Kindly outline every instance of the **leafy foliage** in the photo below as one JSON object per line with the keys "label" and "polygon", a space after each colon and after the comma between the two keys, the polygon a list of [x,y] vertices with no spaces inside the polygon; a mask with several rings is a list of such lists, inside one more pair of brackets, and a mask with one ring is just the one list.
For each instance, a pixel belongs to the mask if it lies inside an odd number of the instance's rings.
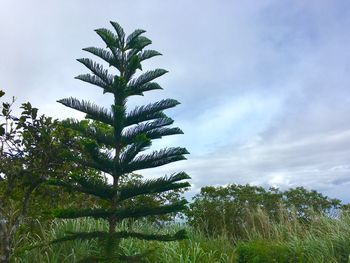
{"label": "leafy foliage", "polygon": [[[61,147],[57,145],[58,139],[52,138],[57,122],[44,116],[38,116],[38,109],[33,107],[30,103],[23,103],[21,107],[23,111],[19,117],[13,116],[12,109],[15,100],[13,97],[11,102],[5,102],[2,104],[0,132],[0,235],[0,252],[5,263],[12,255],[13,238],[19,227],[23,225],[25,217],[30,213],[35,213],[30,201],[34,194],[36,189],[49,177],[56,173],[59,166],[57,161],[64,154]],[[1,97],[5,94],[2,90]]]}
{"label": "leafy foliage", "polygon": [[338,209],[342,207],[340,200],[332,198],[325,196],[318,192],[314,190],[308,190],[302,187],[292,188],[287,190],[283,192],[283,202],[286,207],[291,209],[295,209],[296,212],[299,219],[307,221],[309,220],[313,213],[331,213]]}
{"label": "leafy foliage", "polygon": [[[38,116],[38,109],[33,107],[29,102],[21,104],[22,112],[18,115],[12,113],[15,101],[13,97],[11,102],[4,102],[0,116],[1,121],[0,148],[0,220],[1,224],[0,231],[1,240],[0,245],[2,255],[11,256],[13,249],[13,240],[15,235],[32,230],[38,219],[43,225],[53,217],[49,210],[56,207],[76,208],[82,205],[91,205],[95,203],[94,198],[84,198],[78,193],[69,193],[63,189],[53,188],[48,185],[48,181],[56,181],[76,173],[91,177],[96,179],[96,172],[82,168],[70,161],[70,156],[75,156],[81,148],[80,138],[75,133],[64,128],[59,121],[43,115]],[[1,90],[0,94],[5,95]]]}

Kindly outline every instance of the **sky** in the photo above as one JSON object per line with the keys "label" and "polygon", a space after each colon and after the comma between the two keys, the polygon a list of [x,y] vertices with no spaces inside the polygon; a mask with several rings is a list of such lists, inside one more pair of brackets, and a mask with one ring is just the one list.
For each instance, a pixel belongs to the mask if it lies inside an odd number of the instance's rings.
{"label": "sky", "polygon": [[68,117],[84,118],[82,114],[61,105],[56,100],[72,96],[107,106],[112,102],[108,95],[103,95],[100,89],[73,78],[88,71],[75,59],[90,56],[81,49],[90,46],[103,47],[103,43],[93,30],[102,27],[111,28],[109,21],[117,21],[129,34],[138,27],[147,30],[146,36],[153,40],[151,48],[160,51],[164,56],[155,58],[145,64],[143,69],[164,68],[170,72],[158,81],[165,90],[150,92],[145,97],[129,100],[129,108],[167,98],[175,98],[182,104],[167,112],[175,121],[175,125],[183,129],[184,135],[168,137],[156,142],[154,148],[174,146],[184,146],[191,152],[187,160],[140,172],[147,177],[155,177],[183,170],[191,176],[192,187],[188,194],[193,195],[203,186],[209,185],[244,184],[248,183],[265,187],[273,186],[283,189],[300,186],[319,191],[328,196],[350,202],[350,113],[350,0],[249,0],[245,1],[211,0],[192,1],[136,0],[125,1],[117,0],[77,0],[73,1],[45,0],[22,1],[0,0],[0,88],[10,96],[16,96],[18,105],[29,100],[41,113],[61,119]]}

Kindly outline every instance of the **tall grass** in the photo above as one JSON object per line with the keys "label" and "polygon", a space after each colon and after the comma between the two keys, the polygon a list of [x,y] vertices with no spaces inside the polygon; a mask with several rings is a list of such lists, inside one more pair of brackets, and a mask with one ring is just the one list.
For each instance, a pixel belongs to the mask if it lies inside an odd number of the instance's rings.
{"label": "tall grass", "polygon": [[260,249],[265,242],[267,250],[273,244],[277,244],[281,247],[287,248],[282,251],[288,251],[289,261],[285,262],[313,262],[326,263],[339,262],[350,263],[350,218],[349,214],[344,214],[335,219],[324,215],[314,214],[306,221],[302,221],[297,218],[295,214],[288,212],[282,211],[279,220],[273,222],[263,210],[257,210],[249,213],[246,227],[244,233],[246,237],[241,240],[235,240],[239,247],[242,246],[246,248],[252,245],[250,252],[254,253],[254,246],[260,241]]}
{"label": "tall grass", "polygon": [[[98,249],[98,245],[95,240],[87,241],[71,241],[23,251],[23,248],[40,243],[44,243],[61,237],[67,232],[73,232],[103,230],[107,230],[107,226],[104,221],[89,219],[78,219],[74,220],[56,220],[51,223],[49,227],[44,227],[39,224],[39,230],[35,235],[29,234],[22,236],[18,244],[13,262],[18,263],[71,263],[78,262],[82,257],[90,254]],[[208,239],[199,232],[187,227],[189,239],[177,242],[166,242],[146,241],[131,239],[126,239],[121,242],[121,247],[125,253],[130,255],[141,252],[148,251],[152,251],[148,256],[148,261],[153,263],[157,262],[162,263],[190,263],[194,262],[199,263],[208,263],[217,262],[226,263],[235,262],[235,255],[234,250],[229,241],[222,237]],[[182,226],[174,224],[160,228],[156,225],[143,222],[136,222],[130,226],[135,231],[150,233],[159,232],[164,233],[175,233]],[[121,224],[118,226],[122,230],[131,225]]]}
{"label": "tall grass", "polygon": [[[153,242],[130,239],[121,241],[121,246],[125,253],[130,255],[144,251],[152,250],[148,257],[148,261],[154,263],[232,263],[237,262],[241,263],[248,262],[262,263],[277,262],[306,262],[328,263],[337,262],[350,263],[350,215],[343,215],[338,218],[332,218],[316,214],[307,221],[299,221],[294,214],[281,212],[279,220],[271,220],[265,212],[261,210],[250,211],[245,220],[242,231],[243,235],[237,240],[232,240],[232,233],[228,233],[214,237],[209,237],[203,232],[186,226],[189,238],[179,242]],[[47,226],[39,226],[35,234],[21,235],[17,245],[16,255],[12,261],[16,263],[40,263],[44,262],[53,263],[73,263],[98,249],[97,241],[72,241],[20,252],[24,247],[39,243],[43,243],[63,236],[66,232],[106,230],[107,226],[103,221],[88,219],[77,219],[75,220],[56,220]],[[134,231],[150,232],[173,233],[181,226],[175,224],[162,227],[153,224],[142,222],[136,222],[129,225],[123,224],[119,225],[120,230],[130,226]]]}

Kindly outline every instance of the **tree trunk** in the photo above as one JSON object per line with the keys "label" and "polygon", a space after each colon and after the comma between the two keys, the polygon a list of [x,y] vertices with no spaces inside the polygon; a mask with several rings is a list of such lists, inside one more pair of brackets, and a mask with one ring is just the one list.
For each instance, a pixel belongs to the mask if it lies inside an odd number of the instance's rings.
{"label": "tree trunk", "polygon": [[110,219],[109,224],[109,234],[114,234],[115,232],[116,224],[117,222],[116,217],[115,219],[114,217]]}
{"label": "tree trunk", "polygon": [[[2,209],[0,211],[0,263],[9,263],[10,261],[12,247],[11,249],[11,243],[18,228],[23,222],[24,218],[27,213],[31,193],[32,193],[36,186],[35,185],[28,188],[24,196],[21,210],[17,217],[13,217],[14,220],[10,220],[6,219],[6,216],[1,213]],[[9,222],[9,221],[11,221],[11,226]]]}
{"label": "tree trunk", "polygon": [[5,219],[0,217],[0,263],[9,263],[10,261],[10,240],[8,232],[8,229],[6,225],[6,221]]}

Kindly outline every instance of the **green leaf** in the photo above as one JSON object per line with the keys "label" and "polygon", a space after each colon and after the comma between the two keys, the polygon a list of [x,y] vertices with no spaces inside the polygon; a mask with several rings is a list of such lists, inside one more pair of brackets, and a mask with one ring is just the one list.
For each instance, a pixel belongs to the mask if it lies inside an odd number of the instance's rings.
{"label": "green leaf", "polygon": [[108,93],[106,92],[112,93],[114,92],[111,87],[112,86],[109,86],[102,80],[98,77],[94,75],[87,74],[83,74],[75,77],[75,79],[78,79],[83,81],[100,87],[103,89],[104,93]]}
{"label": "green leaf", "polygon": [[152,41],[146,37],[142,36],[140,36],[136,38],[130,46],[131,50],[136,53],[140,51],[147,46],[153,43],[152,42]]}
{"label": "green leaf", "polygon": [[9,113],[10,109],[10,104],[8,103],[2,103],[2,114],[5,116]]}
{"label": "green leaf", "polygon": [[147,31],[140,29],[138,29],[136,30],[129,35],[126,40],[126,47],[127,49],[131,48],[135,41],[136,41],[137,37],[146,32]]}
{"label": "green leaf", "polygon": [[90,47],[82,49],[94,55],[99,57],[109,64],[110,65],[114,65],[114,61],[113,60],[114,58],[111,52],[102,48]]}
{"label": "green leaf", "polygon": [[3,127],[3,123],[0,127],[0,136],[3,136],[5,133],[5,128]]}
{"label": "green leaf", "polygon": [[127,89],[127,92],[128,96],[138,95],[143,96],[143,92],[154,90],[162,90],[162,88],[158,83],[152,82],[148,82],[150,83],[143,84],[142,86],[138,87],[129,86]]}
{"label": "green leaf", "polygon": [[155,79],[167,73],[169,71],[162,69],[155,69],[157,70],[149,71],[139,76],[137,79],[133,80],[129,83],[129,87],[132,88],[136,88],[146,84]]}
{"label": "green leaf", "polygon": [[108,48],[112,47],[116,47],[120,48],[117,38],[110,30],[103,28],[99,28],[101,29],[96,29],[95,31],[102,39],[104,41]]}
{"label": "green leaf", "polygon": [[140,61],[145,61],[143,60],[149,59],[153,57],[163,55],[157,51],[153,50],[147,50],[143,51],[140,55]]}
{"label": "green leaf", "polygon": [[168,177],[167,176],[155,179],[150,179],[143,182],[138,183],[138,182],[133,183],[120,187],[119,201],[122,201],[126,199],[141,195],[159,193],[167,191],[172,190],[190,187],[190,184],[187,182],[175,183],[183,180],[191,178],[187,174],[183,172],[172,174],[172,175]]}
{"label": "green leaf", "polygon": [[25,117],[27,116],[21,116],[19,119],[19,123],[24,124],[27,118]]}
{"label": "green leaf", "polygon": [[70,98],[63,99],[56,101],[66,106],[77,110],[86,113],[88,118],[96,120],[104,123],[109,125],[113,125],[114,121],[113,115],[106,109],[102,107],[100,107],[93,103],[84,100],[80,101],[74,98],[70,97]]}
{"label": "green leaf", "polygon": [[122,153],[120,159],[120,163],[125,165],[131,161],[137,154],[144,150],[148,147],[151,146],[151,140],[144,134],[141,135],[136,137],[133,143],[126,148]]}
{"label": "green leaf", "polygon": [[110,49],[114,57],[113,60],[114,64],[113,64],[119,71],[123,71],[123,69],[125,66],[125,61],[124,56],[120,48],[112,46]]}
{"label": "green leaf", "polygon": [[173,162],[187,159],[183,156],[186,154],[190,154],[189,153],[185,148],[178,147],[174,147],[172,148],[168,148],[157,151],[155,151],[150,154],[144,155],[140,155],[128,164],[122,168],[125,173],[130,173],[138,170],[152,168],[164,165]]}
{"label": "green leaf", "polygon": [[77,61],[78,61],[84,65],[89,69],[98,77],[104,82],[104,84],[108,86],[112,84],[114,76],[110,74],[108,74],[108,70],[104,69],[103,66],[95,62],[90,59],[86,58],[77,59]]}
{"label": "green leaf", "polygon": [[174,122],[171,118],[161,118],[150,122],[142,123],[141,123],[136,126],[124,129],[122,135],[122,141],[124,144],[128,144],[133,142],[137,136],[142,135],[140,134],[145,134],[150,131],[158,128],[170,125]]}
{"label": "green leaf", "polygon": [[123,28],[116,22],[110,21],[110,22],[114,28],[117,33],[119,42],[120,43],[120,47],[123,47],[124,46],[125,38],[125,34]]}
{"label": "green leaf", "polygon": [[133,56],[131,60],[128,63],[125,71],[125,75],[124,76],[127,82],[130,80],[130,79],[135,73],[137,69],[142,69],[140,62],[140,60],[138,56]]}
{"label": "green leaf", "polygon": [[31,115],[33,119],[36,119],[37,117],[38,109],[36,108],[32,108],[32,110]]}
{"label": "green leaf", "polygon": [[133,125],[136,124],[153,119],[165,117],[164,113],[160,112],[167,109],[172,108],[180,104],[177,100],[171,99],[165,99],[158,102],[149,104],[144,106],[141,106],[137,107],[128,113],[124,122],[125,126]]}

